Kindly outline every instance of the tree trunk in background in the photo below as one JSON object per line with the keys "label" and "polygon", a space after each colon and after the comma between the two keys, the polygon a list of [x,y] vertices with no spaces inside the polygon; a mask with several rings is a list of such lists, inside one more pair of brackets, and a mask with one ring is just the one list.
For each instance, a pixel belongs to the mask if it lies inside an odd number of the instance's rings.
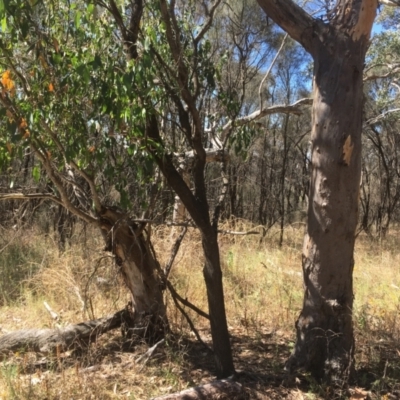
{"label": "tree trunk in background", "polygon": [[119,267],[124,281],[132,295],[132,303],[134,314],[132,324],[136,328],[141,325],[146,327],[145,338],[150,342],[154,342],[160,339],[168,328],[168,323],[162,290],[162,283],[157,272],[157,261],[154,257],[150,249],[149,242],[143,235],[143,230],[122,213],[107,208],[103,208],[100,221],[102,232],[107,244],[107,250],[112,251],[116,258],[116,263]]}
{"label": "tree trunk in background", "polygon": [[303,268],[305,291],[303,308],[296,324],[297,338],[294,350],[287,363],[287,368],[291,371],[303,368],[317,378],[324,378],[332,383],[341,385],[346,383],[354,368],[354,338],[352,321],[353,295],[352,272],[353,274],[355,233],[358,217],[359,188],[361,173],[361,142],[363,99],[363,69],[371,31],[377,8],[377,0],[338,0],[336,6],[327,17],[328,22],[313,18],[291,0],[258,0],[259,4],[271,18],[285,30],[313,56],[314,67],[312,126],[311,140],[312,144],[312,163],[307,228],[303,249]]}

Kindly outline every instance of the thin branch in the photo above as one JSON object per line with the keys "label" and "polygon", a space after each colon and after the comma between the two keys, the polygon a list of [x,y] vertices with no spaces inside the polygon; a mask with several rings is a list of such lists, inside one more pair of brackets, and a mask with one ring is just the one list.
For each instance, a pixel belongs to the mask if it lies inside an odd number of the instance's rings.
{"label": "thin branch", "polygon": [[363,78],[363,82],[372,81],[370,80],[384,79],[390,77],[399,72],[400,72],[400,66],[398,65],[396,65],[392,67],[388,72],[381,74],[374,74],[366,76]]}
{"label": "thin branch", "polygon": [[161,345],[165,343],[165,339],[162,339],[159,341],[151,347],[142,355],[135,360],[135,363],[139,363],[140,362],[143,360],[143,366],[146,364],[153,355],[156,349]]}
{"label": "thin branch", "polygon": [[268,69],[260,84],[258,93],[259,95],[260,106],[260,110],[263,110],[263,104],[262,89],[264,84],[266,80],[270,74],[272,69],[286,42],[288,35],[288,33],[286,33],[283,39],[280,47],[277,52]]}
{"label": "thin branch", "polygon": [[216,9],[221,4],[221,0],[216,0],[213,5],[212,5],[210,10],[209,11],[205,5],[206,13],[206,14],[208,18],[203,27],[194,40],[196,46],[210,28],[212,24]]}
{"label": "thin branch", "polygon": [[30,194],[18,193],[8,193],[6,194],[0,194],[0,200],[26,200],[41,199],[50,200],[60,205],[63,205],[63,201],[59,198],[53,195],[46,193],[34,193]]}
{"label": "thin branch", "polygon": [[176,298],[173,295],[172,298],[176,306],[185,318],[196,337],[199,342],[207,349],[211,352],[213,352],[211,348],[203,341],[194,325],[189,316],[183,308],[178,302]]}
{"label": "thin branch", "polygon": [[40,160],[41,160],[42,164],[46,171],[49,178],[54,184],[59,192],[62,202],[63,207],[67,208],[69,211],[90,224],[99,222],[97,219],[91,216],[79,208],[74,206],[71,202],[59,176],[57,174],[56,170],[52,165],[48,157],[39,150],[37,146],[31,141],[31,146]]}
{"label": "thin branch", "polygon": [[388,115],[393,113],[400,112],[400,108],[395,108],[397,109],[392,109],[385,112],[384,112],[376,117],[372,118],[371,118],[365,122],[365,125],[369,126],[374,124],[376,123],[387,116]]}
{"label": "thin branch", "polygon": [[168,279],[173,263],[179,250],[181,244],[187,231],[187,227],[185,226],[179,236],[176,240],[172,249],[170,258],[169,259],[164,268],[164,271],[165,279]]}
{"label": "thin branch", "polygon": [[260,234],[260,232],[255,230],[253,230],[245,232],[236,231],[224,230],[218,230],[218,232],[222,234],[237,235],[245,236],[246,235]]}

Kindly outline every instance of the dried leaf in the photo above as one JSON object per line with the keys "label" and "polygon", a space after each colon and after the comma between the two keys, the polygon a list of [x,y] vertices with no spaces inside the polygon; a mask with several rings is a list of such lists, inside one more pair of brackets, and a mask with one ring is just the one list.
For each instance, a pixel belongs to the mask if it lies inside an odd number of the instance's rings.
{"label": "dried leaf", "polygon": [[11,97],[12,96],[15,94],[15,84],[11,76],[11,72],[10,70],[6,70],[2,75],[2,76],[0,81],[5,91],[10,93]]}

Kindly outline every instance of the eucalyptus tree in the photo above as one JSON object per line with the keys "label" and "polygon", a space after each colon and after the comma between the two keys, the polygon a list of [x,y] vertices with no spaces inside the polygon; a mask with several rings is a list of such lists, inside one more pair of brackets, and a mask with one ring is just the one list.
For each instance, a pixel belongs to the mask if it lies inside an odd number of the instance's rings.
{"label": "eucalyptus tree", "polygon": [[[2,194],[2,199],[40,199],[57,203],[82,220],[98,228],[104,236],[107,249],[113,253],[119,270],[132,296],[132,312],[130,324],[140,325],[141,333],[152,341],[164,333],[168,324],[162,290],[161,276],[157,273],[159,266],[144,231],[144,226],[133,221],[128,212],[130,204],[136,200],[128,197],[128,180],[145,185],[146,169],[153,170],[144,148],[136,139],[141,133],[137,130],[129,137],[127,125],[133,118],[141,118],[144,108],[136,102],[132,102],[132,70],[121,72],[127,62],[122,46],[113,39],[117,28],[103,18],[94,5],[83,2],[29,2],[17,1],[0,2],[1,26],[0,46],[1,92],[1,167],[7,166],[10,160],[23,159],[28,153],[31,159],[33,182],[12,186]],[[114,190],[119,196],[110,196]]]}
{"label": "eucalyptus tree", "polygon": [[363,72],[370,36],[378,5],[377,0],[339,0],[331,7],[326,3],[327,11],[315,17],[291,0],[257,0],[265,13],[310,53],[314,62],[312,121],[311,144],[311,177],[307,225],[302,257],[305,291],[303,308],[296,323],[297,337],[294,350],[287,363],[287,368],[292,371],[302,367],[318,378],[324,378],[338,384],[345,383],[354,369],[354,334],[352,325],[354,248],[359,202],[359,187],[361,175],[361,143],[363,100]]}

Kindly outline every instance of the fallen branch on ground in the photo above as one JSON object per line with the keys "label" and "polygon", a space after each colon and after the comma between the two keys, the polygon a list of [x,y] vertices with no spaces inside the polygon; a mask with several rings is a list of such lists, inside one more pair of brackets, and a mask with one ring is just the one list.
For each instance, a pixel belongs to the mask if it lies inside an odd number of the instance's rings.
{"label": "fallen branch on ground", "polygon": [[38,352],[50,352],[59,349],[56,351],[64,351],[76,348],[94,341],[101,335],[109,331],[120,327],[124,320],[131,320],[131,311],[127,308],[107,317],[70,325],[60,329],[25,329],[9,333],[0,337],[0,353],[19,351],[22,349]]}
{"label": "fallen branch on ground", "polygon": [[244,392],[243,386],[239,383],[231,380],[218,380],[211,383],[184,390],[178,393],[169,394],[161,397],[154,398],[151,400],[199,400],[204,399],[211,400],[215,399],[222,400],[231,400],[243,398]]}
{"label": "fallen branch on ground", "polygon": [[138,363],[143,361],[143,368],[146,364],[154,354],[158,347],[165,343],[165,339],[162,339],[153,346],[148,349],[144,354],[137,358],[135,362]]}

